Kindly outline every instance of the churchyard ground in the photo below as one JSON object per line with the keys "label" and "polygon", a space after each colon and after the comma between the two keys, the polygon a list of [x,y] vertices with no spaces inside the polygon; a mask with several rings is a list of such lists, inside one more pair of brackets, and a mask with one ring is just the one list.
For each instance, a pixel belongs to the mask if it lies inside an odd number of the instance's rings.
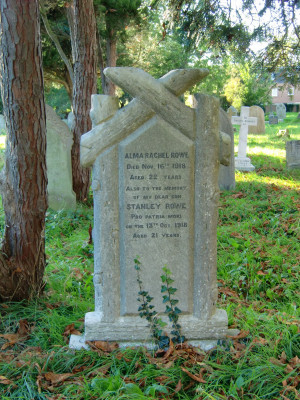
{"label": "churchyard ground", "polygon": [[[60,212],[48,211],[46,228],[47,254],[46,283],[43,296],[28,303],[0,303],[0,396],[1,400],[12,399],[66,400],[73,399],[220,399],[298,399],[300,363],[299,298],[299,250],[300,170],[287,170],[285,160],[285,140],[276,134],[281,129],[289,129],[290,140],[300,140],[300,121],[295,113],[288,113],[285,122],[277,125],[266,125],[266,135],[248,135],[248,154],[256,169],[252,172],[236,172],[236,190],[221,193],[218,232],[218,270],[219,308],[226,309],[229,319],[229,327],[240,329],[239,335],[219,344],[217,348],[206,353],[183,346],[171,347],[155,354],[142,348],[137,349],[117,350],[116,344],[94,343],[91,351],[74,351],[67,348],[70,334],[83,333],[83,314],[93,310],[93,247],[90,243],[90,233],[93,222],[93,210],[90,199],[86,205],[80,207],[74,212]],[[1,230],[3,233],[4,215],[1,209]],[[1,135],[0,144],[4,148],[4,136]],[[235,134],[236,151],[238,140],[238,130]],[[3,149],[0,157],[3,164]]]}

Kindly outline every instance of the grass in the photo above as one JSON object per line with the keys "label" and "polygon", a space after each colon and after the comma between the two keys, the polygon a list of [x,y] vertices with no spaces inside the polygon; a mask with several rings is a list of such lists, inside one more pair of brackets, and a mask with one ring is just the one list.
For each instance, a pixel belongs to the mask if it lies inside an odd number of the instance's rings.
{"label": "grass", "polygon": [[[46,225],[47,265],[45,276],[46,286],[43,296],[30,302],[0,304],[0,400],[13,399],[33,400],[106,399],[214,399],[242,400],[259,399],[299,399],[300,340],[299,323],[299,266],[300,262],[299,219],[300,170],[286,170],[284,140],[276,134],[279,129],[290,129],[291,139],[300,139],[300,121],[295,113],[289,113],[285,123],[278,126],[267,126],[266,135],[249,135],[248,154],[256,170],[252,172],[236,172],[236,190],[221,193],[219,212],[218,241],[218,271],[219,307],[227,310],[230,327],[241,329],[240,335],[206,353],[179,346],[166,353],[154,355],[143,348],[122,350],[99,343],[90,351],[72,351],[67,347],[70,333],[83,332],[83,318],[85,313],[93,309],[93,249],[89,242],[89,228],[93,220],[92,208],[81,207],[75,212],[48,212]],[[1,225],[3,229],[4,218],[1,214]],[[239,137],[237,132],[235,138],[236,145]]]}

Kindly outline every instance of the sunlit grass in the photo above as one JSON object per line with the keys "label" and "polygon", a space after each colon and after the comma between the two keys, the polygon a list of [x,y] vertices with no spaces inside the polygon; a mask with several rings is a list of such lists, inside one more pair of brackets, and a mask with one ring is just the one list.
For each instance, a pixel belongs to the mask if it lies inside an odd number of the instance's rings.
{"label": "sunlit grass", "polygon": [[6,137],[6,135],[0,135],[0,149],[5,149]]}

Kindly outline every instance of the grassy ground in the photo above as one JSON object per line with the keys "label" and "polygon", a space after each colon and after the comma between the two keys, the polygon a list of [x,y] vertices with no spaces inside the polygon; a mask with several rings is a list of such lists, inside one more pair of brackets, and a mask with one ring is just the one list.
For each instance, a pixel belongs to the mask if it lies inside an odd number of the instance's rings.
{"label": "grassy ground", "polygon": [[83,317],[86,312],[93,309],[93,249],[89,242],[89,229],[93,219],[92,208],[83,207],[74,212],[47,213],[47,249],[46,288],[42,298],[23,304],[0,304],[0,400],[13,399],[35,400],[82,399],[246,399],[299,399],[300,340],[299,323],[299,253],[299,207],[300,170],[286,171],[284,139],[276,135],[278,129],[289,129],[292,139],[300,139],[300,120],[291,112],[283,125],[268,126],[265,136],[249,135],[248,154],[256,168],[254,172],[236,172],[236,190],[221,193],[218,234],[218,269],[219,307],[227,310],[230,326],[241,330],[241,334],[206,354],[187,347],[171,347],[167,353],[153,354],[143,349],[118,350],[115,345],[96,344],[92,351],[71,351],[67,346],[70,333],[83,332]]}

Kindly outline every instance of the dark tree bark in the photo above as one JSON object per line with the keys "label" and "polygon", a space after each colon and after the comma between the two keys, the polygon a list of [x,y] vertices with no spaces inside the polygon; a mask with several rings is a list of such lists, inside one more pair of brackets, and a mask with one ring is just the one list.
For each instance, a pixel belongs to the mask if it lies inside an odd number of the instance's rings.
{"label": "dark tree bark", "polygon": [[1,46],[1,88],[7,131],[6,163],[1,175],[1,188],[5,217],[5,231],[0,254],[0,301],[27,299],[41,291],[45,264],[45,242],[44,235],[47,204],[46,143],[45,112],[41,58],[39,15],[38,0],[1,0],[0,10],[1,14],[0,30]]}
{"label": "dark tree bark", "polygon": [[90,170],[86,168],[81,167],[79,154],[80,148],[80,136],[91,129],[91,122],[89,114],[91,106],[91,95],[96,93],[97,83],[97,75],[96,64],[97,58],[96,23],[93,4],[93,0],[74,0],[74,38],[73,42],[74,50],[74,74],[73,97],[73,111],[75,119],[75,126],[73,132],[74,143],[72,149],[72,163],[73,189],[76,194],[77,201],[85,201],[88,195],[90,183]]}

